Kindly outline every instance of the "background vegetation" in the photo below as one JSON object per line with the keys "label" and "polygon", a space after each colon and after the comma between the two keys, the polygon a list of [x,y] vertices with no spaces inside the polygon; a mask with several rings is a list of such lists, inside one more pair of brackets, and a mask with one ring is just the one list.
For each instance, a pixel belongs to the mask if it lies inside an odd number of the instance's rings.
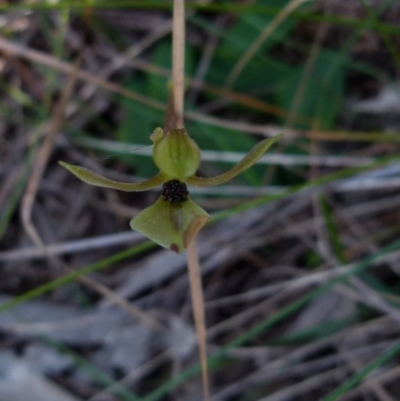
{"label": "background vegetation", "polygon": [[[283,133],[285,137],[261,162],[225,186],[190,190],[196,201],[214,216],[198,238],[198,247],[202,264],[208,328],[209,360],[213,401],[394,400],[400,399],[399,222],[399,129],[400,3],[394,0],[348,0],[294,1],[280,0],[216,1],[187,1],[187,64],[186,127],[203,151],[202,176],[215,175],[237,162],[259,139]],[[169,1],[92,0],[88,1],[31,1],[0,1],[0,116],[0,400],[48,401],[201,400],[201,387],[185,257],[155,246],[129,228],[129,219],[156,200],[159,191],[131,195],[83,184],[58,165],[57,160],[83,165],[111,178],[127,181],[150,177],[157,171],[152,161],[149,136],[157,126],[163,126],[171,64],[171,5]]]}

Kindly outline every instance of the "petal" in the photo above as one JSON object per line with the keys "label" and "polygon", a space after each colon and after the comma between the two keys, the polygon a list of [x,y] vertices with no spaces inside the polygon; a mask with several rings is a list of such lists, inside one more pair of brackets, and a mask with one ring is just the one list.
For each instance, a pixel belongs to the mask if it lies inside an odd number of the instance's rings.
{"label": "petal", "polygon": [[130,222],[131,228],[142,233],[150,239],[162,246],[178,253],[184,252],[188,245],[193,239],[201,228],[206,224],[210,217],[206,211],[205,211],[195,203],[189,197],[187,201],[179,203],[172,203],[165,201],[161,195],[156,203],[150,207],[145,209]]}
{"label": "petal", "polygon": [[124,183],[111,180],[103,177],[91,171],[86,168],[69,164],[61,161],[59,161],[59,164],[70,171],[77,177],[86,183],[96,186],[116,189],[129,192],[139,191],[143,191],[151,189],[163,183],[164,180],[161,174],[159,174],[152,178],[148,180],[138,183]]}
{"label": "petal", "polygon": [[279,135],[272,138],[264,140],[257,144],[237,165],[230,170],[216,177],[204,178],[194,176],[190,177],[185,180],[187,184],[198,187],[205,187],[217,185],[224,183],[228,181],[250,167],[257,162],[270,147],[282,137],[282,135]]}

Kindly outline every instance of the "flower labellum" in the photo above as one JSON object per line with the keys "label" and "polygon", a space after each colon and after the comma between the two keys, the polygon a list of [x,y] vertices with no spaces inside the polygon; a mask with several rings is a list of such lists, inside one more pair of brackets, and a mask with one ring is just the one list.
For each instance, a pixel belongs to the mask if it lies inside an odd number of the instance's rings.
{"label": "flower labellum", "polygon": [[202,227],[206,224],[210,217],[207,212],[195,203],[188,197],[185,201],[173,203],[160,196],[155,204],[145,209],[129,223],[131,228],[140,232],[160,245],[179,253],[183,252]]}
{"label": "flower labellum", "polygon": [[259,142],[235,167],[225,173],[215,177],[203,178],[195,176],[201,160],[201,155],[199,147],[190,137],[184,128],[172,129],[166,133],[158,127],[150,137],[154,141],[153,159],[160,171],[155,177],[139,183],[123,183],[107,179],[83,167],[71,165],[64,162],[58,162],[83,181],[89,184],[97,186],[116,189],[129,192],[148,190],[163,184],[161,194],[156,203],[140,212],[130,223],[131,228],[140,232],[158,244],[179,253],[184,252],[189,244],[210,218],[207,212],[190,199],[186,184],[201,187],[217,185],[228,181],[257,162],[262,155],[279,139],[281,135]]}

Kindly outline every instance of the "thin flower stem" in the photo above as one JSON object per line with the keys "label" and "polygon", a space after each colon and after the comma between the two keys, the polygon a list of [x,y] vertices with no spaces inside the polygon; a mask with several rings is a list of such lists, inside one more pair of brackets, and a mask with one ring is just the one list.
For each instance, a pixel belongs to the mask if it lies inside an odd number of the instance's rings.
{"label": "thin flower stem", "polygon": [[[205,316],[200,267],[196,245],[196,237],[188,244],[187,251],[187,259],[195,325],[198,339],[198,343],[203,381],[204,400],[209,401],[210,397],[207,365],[206,332]],[[174,0],[173,21],[173,40],[172,61],[173,83],[173,102],[176,119],[176,128],[183,128],[184,106],[184,92],[185,78],[184,69],[185,47],[185,7],[184,0]]]}
{"label": "thin flower stem", "polygon": [[184,0],[174,0],[173,19],[173,55],[172,53],[173,61],[173,95],[175,112],[177,117],[177,124],[176,128],[183,128],[184,100],[184,82],[185,78],[184,69],[185,47],[185,7]]}
{"label": "thin flower stem", "polygon": [[189,244],[187,248],[187,260],[189,275],[193,308],[194,319],[197,333],[199,350],[203,381],[204,400],[209,401],[210,397],[209,388],[209,383],[207,363],[206,331],[206,327],[204,307],[204,303],[202,287],[201,272],[198,255],[196,244],[196,237]]}

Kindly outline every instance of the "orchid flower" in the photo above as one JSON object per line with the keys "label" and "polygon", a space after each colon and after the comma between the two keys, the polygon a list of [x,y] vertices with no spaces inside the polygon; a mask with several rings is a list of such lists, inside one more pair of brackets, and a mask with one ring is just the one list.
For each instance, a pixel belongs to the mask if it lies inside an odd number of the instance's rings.
{"label": "orchid flower", "polygon": [[129,192],[144,191],[162,185],[161,194],[155,204],[145,209],[130,221],[131,228],[140,232],[155,242],[178,253],[184,252],[188,245],[210,218],[209,214],[190,199],[186,184],[197,187],[207,187],[224,183],[231,179],[257,162],[260,158],[281,136],[277,136],[260,142],[232,169],[218,176],[207,178],[197,177],[195,174],[201,162],[201,155],[199,147],[190,137],[184,128],[172,129],[165,134],[162,128],[157,128],[150,138],[154,142],[153,153],[153,161],[159,169],[159,173],[154,177],[139,183],[122,183],[105,178],[83,167],[68,164],[60,161],[59,163],[84,182],[96,186],[116,189]]}

